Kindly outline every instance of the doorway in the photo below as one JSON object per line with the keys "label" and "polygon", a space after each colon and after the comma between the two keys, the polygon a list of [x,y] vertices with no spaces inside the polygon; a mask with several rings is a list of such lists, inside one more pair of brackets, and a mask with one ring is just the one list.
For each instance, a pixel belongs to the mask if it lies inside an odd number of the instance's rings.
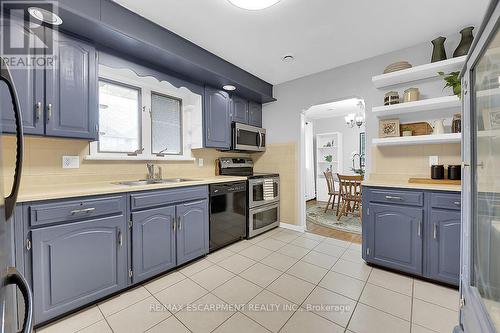
{"label": "doorway", "polygon": [[343,203],[340,197],[340,186],[339,177],[350,176],[363,176],[366,167],[365,118],[364,100],[360,98],[348,98],[346,99],[315,105],[304,111],[302,115],[303,126],[302,144],[304,157],[301,162],[303,190],[303,214],[305,222],[304,228],[308,231],[349,241],[361,242],[361,205],[346,201],[347,206],[343,208]]}

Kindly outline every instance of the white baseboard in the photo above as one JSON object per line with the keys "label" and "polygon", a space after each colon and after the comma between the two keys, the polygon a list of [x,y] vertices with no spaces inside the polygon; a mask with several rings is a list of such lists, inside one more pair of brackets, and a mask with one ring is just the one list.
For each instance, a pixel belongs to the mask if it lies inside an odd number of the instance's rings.
{"label": "white baseboard", "polygon": [[283,228],[292,230],[300,232],[304,232],[304,226],[300,225],[294,225],[286,223],[283,223],[281,221],[279,226]]}

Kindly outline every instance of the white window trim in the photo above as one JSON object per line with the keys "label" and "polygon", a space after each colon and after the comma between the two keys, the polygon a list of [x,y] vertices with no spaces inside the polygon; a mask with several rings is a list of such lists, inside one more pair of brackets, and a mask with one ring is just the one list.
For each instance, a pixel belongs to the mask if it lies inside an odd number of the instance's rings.
{"label": "white window trim", "polygon": [[[103,65],[99,65],[99,79],[104,79],[140,88],[141,90],[141,143],[144,151],[136,156],[130,156],[126,153],[115,153],[99,152],[98,141],[90,142],[89,154],[84,158],[87,160],[116,160],[139,161],[191,161],[195,160],[190,149],[195,149],[202,148],[202,96],[194,93],[184,87],[178,88],[166,81],[160,81],[153,77],[149,76],[139,76],[130,69],[121,69],[111,68]],[[181,120],[182,128],[182,154],[159,156],[152,153],[151,118],[150,114],[151,106],[151,91],[164,95],[170,96],[182,100]]]}

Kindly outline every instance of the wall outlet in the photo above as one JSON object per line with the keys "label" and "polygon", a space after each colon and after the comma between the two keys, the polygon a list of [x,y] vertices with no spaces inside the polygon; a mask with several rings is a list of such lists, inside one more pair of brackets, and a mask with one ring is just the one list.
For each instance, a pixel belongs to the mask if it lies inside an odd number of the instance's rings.
{"label": "wall outlet", "polygon": [[62,159],[62,168],[65,169],[72,169],[79,168],[79,156],[63,156]]}
{"label": "wall outlet", "polygon": [[204,163],[204,159],[202,158],[198,158],[198,165],[199,167],[203,167]]}
{"label": "wall outlet", "polygon": [[429,156],[429,166],[438,165],[439,163],[439,156]]}

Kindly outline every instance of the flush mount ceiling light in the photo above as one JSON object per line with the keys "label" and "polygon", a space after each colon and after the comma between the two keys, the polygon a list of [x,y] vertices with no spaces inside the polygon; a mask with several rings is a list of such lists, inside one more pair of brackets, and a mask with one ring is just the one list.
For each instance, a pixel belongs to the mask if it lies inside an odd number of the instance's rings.
{"label": "flush mount ceiling light", "polygon": [[47,23],[53,25],[61,25],[63,22],[61,18],[57,15],[54,13],[42,8],[34,7],[29,7],[28,10],[29,14],[36,19],[42,22]]}
{"label": "flush mount ceiling light", "polygon": [[232,91],[236,90],[236,87],[233,85],[225,85],[224,84],[223,89],[227,91]]}
{"label": "flush mount ceiling light", "polygon": [[272,6],[281,1],[279,0],[228,0],[229,2],[238,7],[241,8],[249,10],[261,10]]}
{"label": "flush mount ceiling light", "polygon": [[288,54],[284,56],[283,55],[282,60],[284,62],[291,62],[295,60],[294,56],[290,54]]}

